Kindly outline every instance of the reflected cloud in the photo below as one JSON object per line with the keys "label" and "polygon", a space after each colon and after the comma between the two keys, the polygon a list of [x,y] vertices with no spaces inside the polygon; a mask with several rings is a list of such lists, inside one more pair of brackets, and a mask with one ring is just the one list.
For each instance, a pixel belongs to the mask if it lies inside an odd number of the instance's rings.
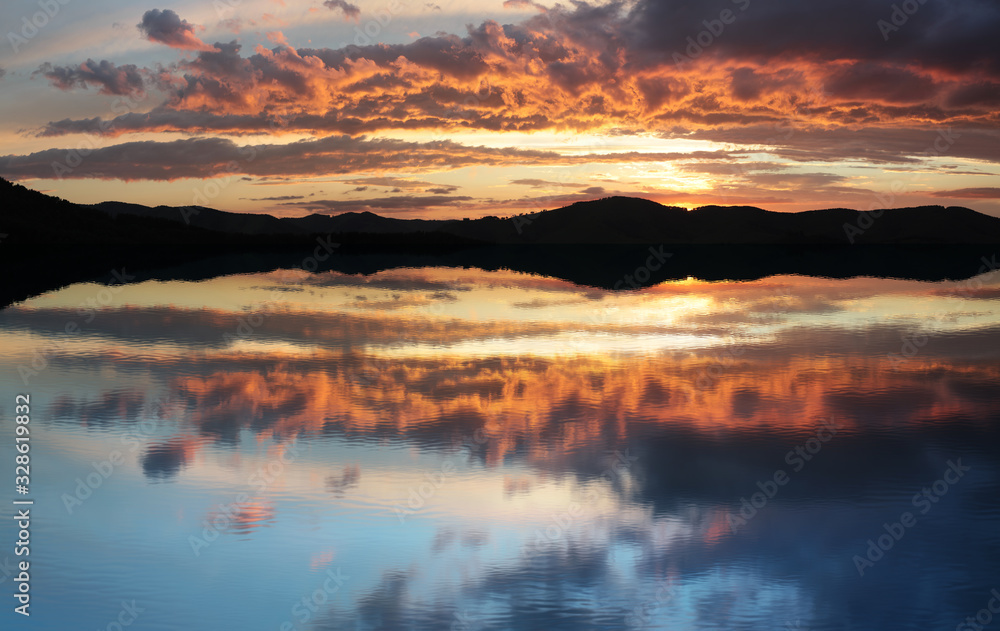
{"label": "reflected cloud", "polygon": [[155,443],[149,446],[143,455],[141,461],[143,473],[149,478],[161,480],[167,480],[176,476],[183,467],[187,465],[193,455],[199,449],[199,440],[192,438],[178,438],[162,443]]}
{"label": "reflected cloud", "polygon": [[357,486],[361,477],[359,464],[346,465],[340,473],[328,476],[325,481],[326,489],[335,496],[340,497],[344,495],[345,491]]}
{"label": "reflected cloud", "polygon": [[[817,628],[937,628],[965,604],[941,598],[938,617],[912,606],[913,594],[991,582],[997,529],[995,445],[1000,444],[1000,414],[996,282],[986,277],[975,291],[954,283],[778,277],[752,282],[676,281],[622,293],[583,288],[564,281],[510,272],[437,268],[387,271],[365,277],[342,274],[274,273],[175,285],[131,286],[72,338],[63,335],[66,320],[80,317],[72,288],[0,312],[0,339],[12,341],[2,363],[12,375],[44,344],[47,366],[35,422],[49,434],[43,445],[69,453],[68,481],[124,439],[133,440],[138,455],[72,519],[106,518],[98,503],[125,499],[157,516],[155,529],[128,530],[141,519],[120,519],[123,545],[131,550],[215,532],[242,535],[202,551],[226,571],[226,585],[240,590],[261,575],[242,576],[248,555],[267,553],[283,607],[324,592],[306,617],[316,629],[775,629],[796,621]],[[951,458],[963,458],[971,472],[875,569],[881,577],[860,581],[851,558],[924,487],[939,479]],[[780,470],[790,477],[739,529],[731,527],[752,496]],[[821,451],[799,452],[824,426],[837,428]],[[334,564],[349,578],[342,591],[326,587]],[[146,432],[145,419],[170,420]],[[172,547],[162,557],[178,563]]]}
{"label": "reflected cloud", "polygon": [[[261,528],[271,526],[275,520],[275,511],[271,503],[258,499],[253,499],[249,502],[226,507],[230,510],[209,512],[205,521],[222,531],[240,535],[248,535]],[[221,528],[216,524],[224,524]]]}

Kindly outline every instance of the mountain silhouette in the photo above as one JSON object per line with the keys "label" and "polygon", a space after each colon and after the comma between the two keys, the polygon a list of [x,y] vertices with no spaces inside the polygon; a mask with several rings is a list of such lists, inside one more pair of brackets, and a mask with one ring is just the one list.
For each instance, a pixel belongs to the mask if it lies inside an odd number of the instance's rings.
{"label": "mountain silhouette", "polygon": [[0,184],[0,233],[8,233],[11,242],[108,243],[138,244],[169,243],[267,244],[295,242],[295,237],[332,233],[348,243],[411,244],[795,244],[933,244],[1000,243],[1000,219],[962,207],[927,206],[867,212],[839,208],[790,213],[769,211],[749,206],[706,206],[689,211],[639,198],[610,197],[507,218],[487,217],[469,220],[396,219],[367,212],[351,212],[333,216],[317,214],[299,218],[279,218],[267,214],[233,213],[199,206],[155,207],[112,201],[91,205],[75,204],[2,180]]}
{"label": "mountain silhouette", "polygon": [[639,198],[612,197],[572,204],[566,207],[505,218],[490,217],[468,220],[389,219],[370,212],[351,212],[333,216],[314,214],[300,218],[278,218],[270,215],[234,213],[199,207],[148,207],[109,201],[93,206],[114,216],[133,215],[181,222],[186,215],[192,226],[221,232],[252,235],[353,234],[400,235],[410,233],[451,235],[470,242],[505,244],[625,244],[636,243],[691,244],[918,244],[1000,243],[1000,219],[962,207],[928,206],[865,212],[842,208],[791,213],[769,211],[749,206],[706,206],[690,211]]}
{"label": "mountain silhouette", "polygon": [[784,273],[843,278],[864,275],[932,281],[965,279],[994,268],[1000,236],[1000,220],[966,208],[916,207],[867,214],[845,208],[784,214],[751,207],[708,206],[690,211],[636,198],[608,198],[507,218],[488,217],[471,220],[422,220],[387,218],[368,212],[288,218],[225,212],[203,207],[154,207],[116,202],[88,205],[75,204],[0,179],[0,265],[6,279],[0,287],[0,307],[74,282],[112,282],[114,270],[126,270],[136,280],[200,280],[228,274],[262,272],[303,266],[319,243],[337,243],[335,253],[308,271],[368,274],[399,267],[443,266],[510,270],[558,278],[585,286],[629,290],[637,287],[621,282],[647,260],[652,245],[671,255],[667,262],[649,274],[643,285],[690,277],[706,280],[751,280]]}

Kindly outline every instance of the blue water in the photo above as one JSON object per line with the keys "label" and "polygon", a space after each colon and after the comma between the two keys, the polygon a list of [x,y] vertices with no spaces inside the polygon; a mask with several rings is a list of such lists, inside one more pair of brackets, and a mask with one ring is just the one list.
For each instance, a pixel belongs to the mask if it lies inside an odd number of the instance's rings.
{"label": "blue water", "polygon": [[[780,277],[740,283],[674,282],[625,293],[581,287],[556,279],[499,271],[429,268],[388,271],[370,276],[262,274],[223,277],[196,283],[151,281],[121,288],[90,317],[77,308],[103,288],[83,283],[25,301],[0,312],[0,451],[3,455],[3,489],[13,485],[15,395],[30,394],[31,491],[0,503],[2,628],[65,629],[539,629],[952,630],[978,614],[983,628],[1000,628],[1000,571],[1000,343],[1000,278],[986,274],[974,283]],[[14,499],[31,499],[30,557],[15,557]],[[30,559],[30,619],[14,613],[16,575],[4,569]]]}

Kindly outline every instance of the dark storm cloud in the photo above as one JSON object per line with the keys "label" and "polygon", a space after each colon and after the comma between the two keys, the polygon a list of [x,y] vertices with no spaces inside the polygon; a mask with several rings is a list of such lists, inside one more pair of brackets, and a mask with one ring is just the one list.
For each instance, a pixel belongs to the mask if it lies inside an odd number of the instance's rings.
{"label": "dark storm cloud", "polygon": [[983,106],[995,109],[1000,108],[1000,82],[981,82],[964,85],[954,90],[947,98],[947,105],[954,107],[970,107]]}
{"label": "dark storm cloud", "polygon": [[878,64],[863,62],[841,67],[826,78],[824,88],[829,95],[849,100],[870,101],[880,101],[900,103],[917,103],[926,99],[929,94],[936,93],[936,83],[928,77],[919,75],[909,70],[896,67],[888,67]]}
{"label": "dark storm cloud", "polygon": [[960,72],[976,66],[994,76],[1000,75],[1000,57],[996,53],[995,35],[1000,25],[1000,5],[989,0],[963,0],[959,2],[926,2],[896,31],[890,31],[888,42],[880,31],[879,20],[890,22],[894,3],[883,0],[816,0],[809,2],[794,0],[713,0],[643,0],[636,4],[625,19],[625,31],[636,49],[667,57],[687,44],[686,38],[705,30],[704,20],[717,20],[722,10],[731,10],[736,17],[710,45],[710,50],[727,58],[761,61],[788,56],[800,56],[807,59],[877,61],[945,68]]}

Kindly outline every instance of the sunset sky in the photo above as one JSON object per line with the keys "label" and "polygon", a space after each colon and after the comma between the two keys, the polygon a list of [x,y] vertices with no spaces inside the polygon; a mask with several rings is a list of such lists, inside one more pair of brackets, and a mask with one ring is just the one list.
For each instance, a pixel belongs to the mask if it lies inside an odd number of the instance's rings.
{"label": "sunset sky", "polygon": [[511,0],[203,0],[158,5],[114,0],[44,0],[5,3],[0,9],[5,35],[0,52],[0,176],[81,203],[116,200],[154,205],[199,205],[288,216],[368,210],[383,215],[436,218],[529,212],[612,195],[632,195],[681,206],[745,204],[786,211],[834,207],[869,209],[929,204],[960,205],[1000,217],[1000,5],[994,0],[816,0],[631,0],[600,3]]}

